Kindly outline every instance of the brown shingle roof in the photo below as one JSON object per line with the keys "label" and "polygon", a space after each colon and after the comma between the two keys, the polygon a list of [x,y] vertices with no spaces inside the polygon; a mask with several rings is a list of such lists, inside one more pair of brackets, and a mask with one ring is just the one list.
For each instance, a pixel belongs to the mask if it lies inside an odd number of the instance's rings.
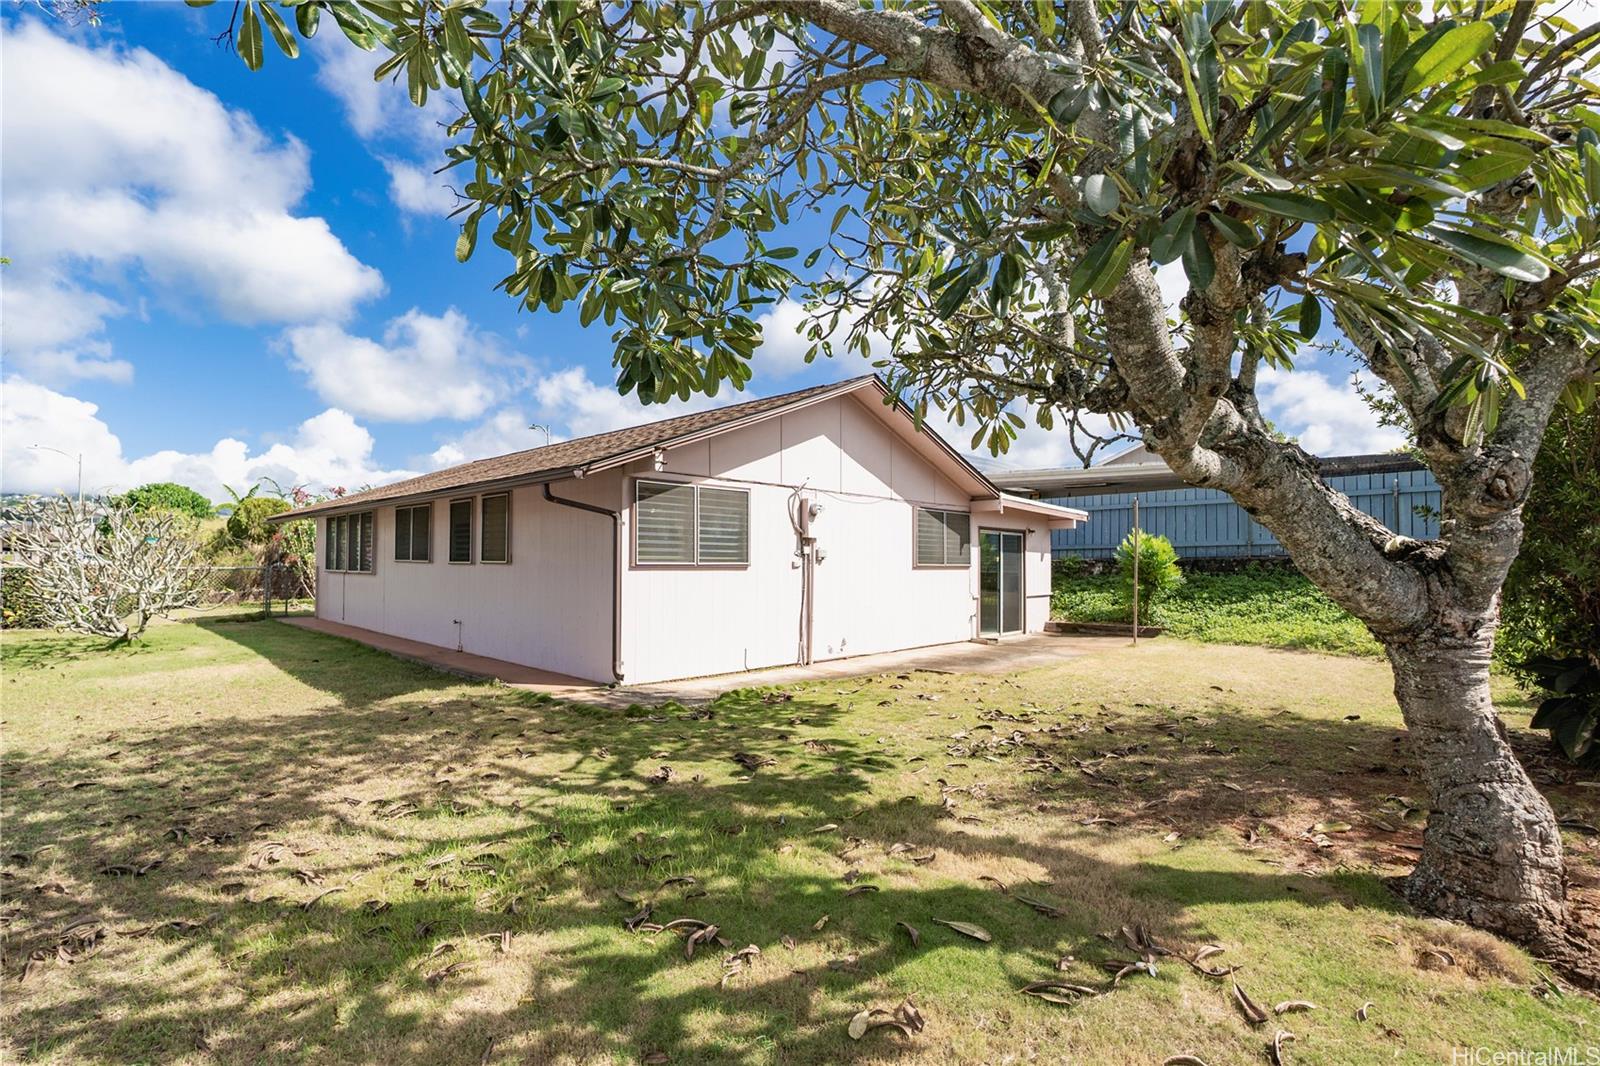
{"label": "brown shingle roof", "polygon": [[552,480],[578,469],[612,462],[641,450],[645,451],[709,431],[728,428],[748,418],[765,415],[826,395],[853,391],[874,378],[871,374],[859,377],[669,419],[466,463],[376,488],[369,489],[276,515],[270,521],[285,521],[361,505],[436,494],[508,481],[536,481],[547,476]]}

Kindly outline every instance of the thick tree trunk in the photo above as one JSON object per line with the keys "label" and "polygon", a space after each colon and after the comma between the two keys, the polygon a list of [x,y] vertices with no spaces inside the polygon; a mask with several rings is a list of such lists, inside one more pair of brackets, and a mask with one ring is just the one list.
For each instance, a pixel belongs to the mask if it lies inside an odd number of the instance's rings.
{"label": "thick tree trunk", "polygon": [[1420,861],[1406,883],[1406,896],[1423,912],[1463,921],[1538,948],[1562,944],[1568,921],[1562,845],[1554,813],[1514,755],[1497,718],[1490,695],[1489,668],[1494,628],[1493,619],[1479,619],[1442,631],[1438,629],[1386,646],[1395,676],[1395,691],[1427,789],[1430,809]]}

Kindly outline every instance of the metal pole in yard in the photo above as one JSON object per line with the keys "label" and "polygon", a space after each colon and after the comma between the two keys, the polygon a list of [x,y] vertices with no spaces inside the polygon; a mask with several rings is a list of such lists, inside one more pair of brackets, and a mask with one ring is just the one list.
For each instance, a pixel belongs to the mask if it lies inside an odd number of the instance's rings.
{"label": "metal pole in yard", "polygon": [[1134,647],[1138,644],[1139,614],[1139,575],[1140,553],[1139,504],[1136,494],[1132,501],[1133,541],[1133,632],[1132,637]]}
{"label": "metal pole in yard", "polygon": [[271,612],[271,580],[272,564],[268,563],[263,568],[264,612],[264,618],[270,618]]}

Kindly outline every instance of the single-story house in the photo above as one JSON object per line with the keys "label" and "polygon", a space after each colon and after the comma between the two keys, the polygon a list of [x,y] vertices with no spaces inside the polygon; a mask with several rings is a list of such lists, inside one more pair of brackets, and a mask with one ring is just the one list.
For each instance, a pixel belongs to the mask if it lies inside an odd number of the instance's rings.
{"label": "single-story house", "polygon": [[1051,532],[1084,520],[1083,511],[1007,495],[869,375],[452,467],[288,512],[276,520],[317,519],[319,549],[316,613],[322,619],[600,682],[645,683],[1040,631],[1049,615]]}

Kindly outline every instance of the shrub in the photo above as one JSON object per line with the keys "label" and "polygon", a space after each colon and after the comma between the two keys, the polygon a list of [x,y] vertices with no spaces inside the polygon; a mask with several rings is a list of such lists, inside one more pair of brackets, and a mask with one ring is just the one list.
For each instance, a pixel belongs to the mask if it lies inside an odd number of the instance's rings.
{"label": "shrub", "polygon": [[1600,709],[1600,405],[1590,404],[1582,413],[1559,409],[1551,420],[1535,464],[1534,485],[1523,511],[1524,534],[1520,551],[1504,585],[1496,655],[1523,683],[1547,694],[1532,724],[1547,729],[1570,758],[1600,759],[1590,746]]}
{"label": "shrub", "polygon": [[239,501],[226,523],[227,534],[238,545],[264,545],[271,538],[273,530],[267,523],[267,518],[291,509],[289,502],[280,498],[268,496],[249,496]]}
{"label": "shrub", "polygon": [[1083,558],[1073,555],[1065,555],[1052,559],[1052,576],[1053,582],[1068,580],[1082,576],[1086,570],[1086,564]]}
{"label": "shrub", "polygon": [[148,483],[112,499],[113,504],[122,504],[138,513],[157,511],[169,511],[188,515],[198,519],[205,519],[215,515],[215,507],[207,498],[187,486],[170,482]]}
{"label": "shrub", "polygon": [[1159,604],[1183,584],[1184,578],[1178,563],[1178,554],[1165,536],[1153,535],[1135,529],[1128,534],[1116,551],[1123,596],[1128,605],[1128,616],[1132,616],[1135,546],[1137,541],[1139,624],[1148,624]]}
{"label": "shrub", "polygon": [[0,624],[5,628],[41,628],[49,625],[43,614],[42,604],[38,596],[31,571],[27,567],[7,566],[0,569]]}

